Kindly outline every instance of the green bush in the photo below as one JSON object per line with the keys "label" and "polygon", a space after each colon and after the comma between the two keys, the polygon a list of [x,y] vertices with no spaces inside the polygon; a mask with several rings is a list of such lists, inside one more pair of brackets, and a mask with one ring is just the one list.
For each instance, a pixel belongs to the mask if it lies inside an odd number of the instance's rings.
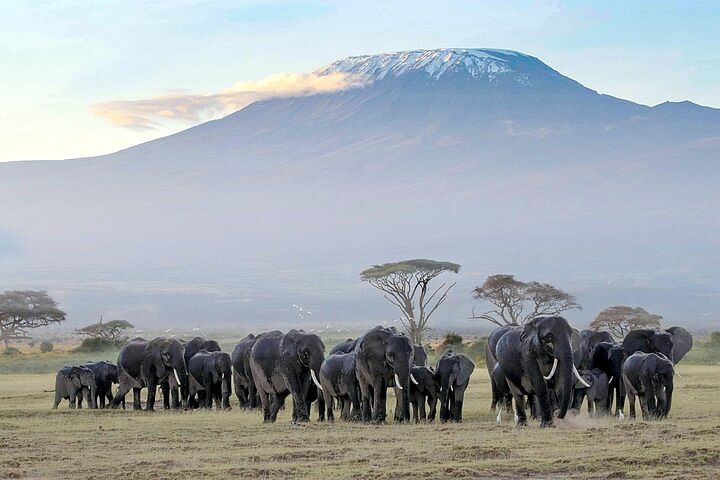
{"label": "green bush", "polygon": [[12,347],[7,347],[7,348],[3,350],[3,355],[8,356],[14,356],[21,355],[22,353],[19,349]]}
{"label": "green bush", "polygon": [[485,351],[488,339],[488,337],[480,337],[479,339],[473,342],[466,346],[465,350],[465,354],[477,363],[478,362],[484,362],[485,358]]}
{"label": "green bush", "polygon": [[39,348],[41,353],[48,353],[54,350],[54,344],[48,341],[42,341],[40,344]]}
{"label": "green bush", "polygon": [[120,342],[98,338],[87,338],[82,341],[82,343],[72,351],[79,353],[92,352],[97,352],[110,350],[114,350],[123,346],[125,342]]}

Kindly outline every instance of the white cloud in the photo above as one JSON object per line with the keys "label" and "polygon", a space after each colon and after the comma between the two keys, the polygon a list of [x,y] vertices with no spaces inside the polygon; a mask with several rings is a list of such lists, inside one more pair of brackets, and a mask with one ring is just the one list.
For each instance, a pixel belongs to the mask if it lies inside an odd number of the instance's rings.
{"label": "white cloud", "polygon": [[156,130],[171,122],[192,124],[218,117],[234,112],[256,101],[279,96],[303,96],[338,91],[365,86],[368,82],[365,77],[337,72],[325,75],[290,73],[275,74],[256,81],[237,82],[232,88],[217,93],[203,94],[193,94],[180,91],[145,99],[108,101],[94,105],[92,110],[95,114],[108,120],[115,125],[139,131]]}

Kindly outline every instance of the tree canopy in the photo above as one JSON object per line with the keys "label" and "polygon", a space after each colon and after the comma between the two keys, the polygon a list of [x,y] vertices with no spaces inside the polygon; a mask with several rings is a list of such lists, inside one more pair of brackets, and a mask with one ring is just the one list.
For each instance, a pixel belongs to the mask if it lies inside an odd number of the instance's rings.
{"label": "tree canopy", "polygon": [[436,288],[430,289],[430,282],[444,272],[458,273],[461,266],[451,262],[442,262],[424,259],[415,259],[372,266],[361,273],[361,279],[384,293],[385,298],[399,309],[403,315],[401,320],[405,329],[414,343],[421,343],[423,334],[429,327],[429,321],[431,316],[446,299],[449,292],[455,284],[443,283]]}
{"label": "tree canopy", "polygon": [[607,308],[601,311],[591,323],[590,328],[594,330],[608,329],[614,335],[619,338],[623,338],[628,332],[638,329],[656,329],[660,327],[660,322],[663,317],[659,315],[650,313],[641,307],[632,307],[619,305]]}
{"label": "tree canopy", "polygon": [[487,277],[484,283],[473,290],[473,297],[495,307],[476,316],[474,309],[471,318],[485,320],[497,325],[522,325],[538,316],[557,315],[564,311],[582,308],[573,296],[549,284],[537,282],[524,282],[516,279],[513,275],[501,274]]}
{"label": "tree canopy", "polygon": [[86,326],[75,331],[79,334],[91,338],[98,338],[110,342],[116,343],[125,341],[127,338],[125,332],[130,329],[134,328],[134,325],[124,320],[112,320],[104,323],[101,318],[100,322]]}
{"label": "tree canopy", "polygon": [[4,342],[7,349],[10,341],[29,339],[28,330],[59,323],[65,321],[66,315],[58,306],[57,302],[44,291],[36,291],[27,290],[23,291],[6,291],[0,295],[0,340]]}

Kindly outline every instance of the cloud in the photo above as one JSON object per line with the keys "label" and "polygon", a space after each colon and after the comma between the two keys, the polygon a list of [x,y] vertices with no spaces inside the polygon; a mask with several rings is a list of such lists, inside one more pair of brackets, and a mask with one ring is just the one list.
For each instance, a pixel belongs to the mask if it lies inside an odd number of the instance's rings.
{"label": "cloud", "polygon": [[205,94],[194,94],[178,91],[164,95],[145,99],[133,100],[119,100],[103,102],[93,106],[94,114],[104,118],[117,126],[139,131],[156,130],[165,126],[169,123],[178,123],[193,124],[232,113],[256,101],[274,97],[301,96],[340,91],[365,86],[368,82],[366,77],[337,72],[324,75],[313,74],[285,73],[274,74],[256,81],[237,82],[233,87],[217,93]]}

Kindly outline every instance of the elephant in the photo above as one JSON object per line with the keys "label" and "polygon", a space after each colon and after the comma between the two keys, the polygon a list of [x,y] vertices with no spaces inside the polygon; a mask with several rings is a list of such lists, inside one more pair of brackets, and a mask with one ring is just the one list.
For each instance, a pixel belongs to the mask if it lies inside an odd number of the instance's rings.
{"label": "elephant", "polygon": [[179,386],[181,399],[187,398],[189,390],[187,369],[184,357],[184,349],[178,340],[159,337],[151,341],[140,338],[133,339],[120,351],[117,364],[118,368],[119,387],[118,392],[113,400],[113,407],[117,407],[131,389],[133,390],[133,407],[136,411],[141,409],[140,393],[142,388],[147,387],[148,391],[146,406],[146,411],[153,411],[154,407],[157,387],[172,374],[174,380]]}
{"label": "elephant", "polygon": [[589,330],[586,329],[579,332],[580,344],[579,351],[574,348],[575,362],[577,369],[585,370],[590,369],[591,361],[591,355],[593,350],[597,344],[602,342],[615,343],[614,337],[609,332]]}
{"label": "elephant", "polygon": [[676,326],[663,331],[659,331],[648,329],[642,329],[634,330],[628,333],[623,341],[624,350],[627,358],[628,357],[638,351],[646,353],[661,353],[676,364],[690,351],[693,345],[693,339],[691,334],[686,329]]}
{"label": "elephant", "polygon": [[89,368],[82,366],[66,366],[58,371],[55,382],[55,398],[53,408],[57,409],[62,399],[69,399],[69,409],[82,408],[83,395],[86,398],[89,408],[96,409],[96,404],[95,400],[97,391],[94,374]]}
{"label": "elephant", "polygon": [[232,353],[231,359],[233,368],[233,376],[234,390],[237,398],[240,404],[241,408],[254,409],[259,406],[259,399],[255,385],[250,365],[250,354],[257,337],[251,333],[237,343]]}
{"label": "elephant", "polygon": [[[601,369],[608,378],[608,394],[605,409],[606,412],[612,412],[616,416],[621,418],[625,417],[623,413],[625,400],[625,391],[622,379],[622,366],[625,359],[625,353],[622,344],[611,343],[607,342],[601,342],[596,344],[591,353],[590,369]],[[613,412],[613,397],[615,401],[615,408]]]}
{"label": "elephant", "polygon": [[636,414],[635,407],[635,396],[639,397],[643,420],[656,419],[662,419],[667,417],[671,409],[674,377],[674,363],[663,354],[653,353],[636,352],[625,360],[623,367],[623,379],[628,398],[630,418],[635,418]]}
{"label": "elephant", "polygon": [[349,353],[354,351],[357,341],[357,339],[353,340],[352,338],[348,338],[348,339],[340,343],[331,349],[329,355],[333,355],[339,353]]}
{"label": "elephant", "polygon": [[[421,421],[434,421],[436,416],[437,404],[439,396],[439,388],[434,370],[426,366],[421,366],[413,365],[411,369],[412,376],[409,391],[410,404],[413,406],[413,420],[417,423]],[[426,412],[426,403],[429,410],[429,412]]]}
{"label": "elephant", "polygon": [[428,355],[426,349],[420,344],[414,344],[413,347],[414,357],[413,364],[417,366],[427,366],[427,359]]}
{"label": "elephant", "polygon": [[508,413],[513,411],[512,404],[513,395],[508,384],[504,373],[500,365],[496,363],[490,378],[491,378],[491,386],[493,394],[495,397],[493,400],[495,404],[493,407],[497,412],[496,421],[499,423],[502,419],[503,410]]}
{"label": "elephant", "polygon": [[387,387],[394,385],[395,393],[398,403],[395,413],[395,421],[409,421],[410,417],[408,393],[414,352],[410,338],[393,328],[388,328],[377,326],[368,331],[358,339],[355,350],[356,360],[356,371],[361,393],[361,404],[362,418],[364,422],[373,421],[379,423],[385,422],[386,416]]}
{"label": "elephant", "polygon": [[96,405],[100,408],[105,408],[107,399],[108,404],[113,401],[112,385],[118,383],[118,370],[117,365],[106,361],[88,362],[82,365],[92,371],[94,376],[96,387]]}
{"label": "elephant", "polygon": [[438,361],[436,368],[436,377],[439,384],[440,407],[440,421],[444,423],[448,421],[458,422],[462,422],[462,411],[464,398],[464,394],[469,384],[470,377],[474,369],[475,365],[469,358],[462,354],[456,354],[450,350],[443,355]]}
{"label": "elephant", "polygon": [[[186,365],[189,365],[189,361],[195,354],[201,350],[205,350],[208,352],[216,352],[222,350],[218,342],[214,340],[207,340],[201,337],[195,337],[187,342],[180,341],[183,346]],[[165,408],[168,408],[167,403],[167,392],[171,393],[173,408],[177,408],[179,396],[177,382],[172,382],[170,376],[168,379],[160,384],[163,392]],[[197,402],[194,395],[190,396],[190,403],[186,405],[189,408],[196,408],[199,406],[198,401],[204,404],[204,400],[205,391],[200,389],[197,393]]]}
{"label": "elephant", "polygon": [[342,419],[348,421],[356,421],[360,419],[360,392],[356,374],[355,359],[355,351],[348,353],[336,353],[327,357],[320,368],[320,379],[328,421],[334,421],[334,401],[337,401],[341,414]]}
{"label": "elephant", "polygon": [[[322,390],[318,377],[324,358],[325,346],[318,335],[292,330],[285,334],[279,331],[268,332],[258,336],[251,350],[250,362],[253,378],[262,403],[264,422],[276,422],[278,412],[288,394],[293,396],[293,422],[309,422],[309,410],[313,397],[318,398],[320,413],[320,420],[324,420],[324,398],[319,395]],[[269,400],[274,393],[272,406]],[[311,388],[314,382],[315,389]]]}
{"label": "elephant", "polygon": [[591,370],[579,370],[580,375],[590,387],[587,387],[578,381],[574,384],[574,391],[572,407],[572,411],[579,412],[584,399],[587,398],[588,408],[588,413],[590,417],[599,416],[604,416],[607,411],[608,384],[609,378],[601,369],[595,369]]}
{"label": "elephant", "polygon": [[[501,326],[492,331],[488,339],[485,349],[486,368],[487,368],[489,377],[493,380],[495,368],[497,364],[496,353],[496,347],[499,340],[504,334],[513,329],[517,329],[519,327],[507,326]],[[500,399],[500,394],[497,389],[498,383],[502,388],[502,382],[497,382],[491,381],[491,388],[492,397],[491,404],[491,410],[495,410]]]}
{"label": "elephant", "polygon": [[572,329],[566,320],[559,316],[536,317],[525,324],[522,329],[512,329],[505,333],[498,341],[496,348],[496,357],[506,377],[514,398],[518,426],[526,426],[525,397],[535,395],[542,428],[554,426],[548,381],[553,381],[553,388],[559,402],[558,418],[564,418],[571,402],[574,379],[582,380],[575,366],[572,345]]}
{"label": "elephant", "polygon": [[[189,396],[187,400],[188,406],[192,403],[196,394],[205,408],[212,408],[213,400],[215,400],[216,408],[230,410],[231,408],[229,400],[232,390],[231,386],[232,368],[230,355],[224,352],[218,351],[211,352],[201,349],[192,356],[187,366],[189,374]],[[199,392],[205,393],[200,397]]]}

